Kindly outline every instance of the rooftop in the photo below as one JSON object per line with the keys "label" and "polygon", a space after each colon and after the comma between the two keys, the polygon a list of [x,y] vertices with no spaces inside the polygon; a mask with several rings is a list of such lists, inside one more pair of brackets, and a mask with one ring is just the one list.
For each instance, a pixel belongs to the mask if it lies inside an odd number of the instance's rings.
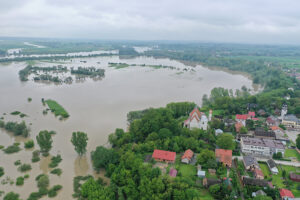
{"label": "rooftop", "polygon": [[247,166],[245,167],[253,165],[259,166],[259,165],[255,157],[249,156],[244,156],[243,158],[244,164]]}
{"label": "rooftop", "polygon": [[221,162],[230,166],[231,166],[232,162],[232,150],[218,149],[217,150],[216,148],[215,153],[216,158],[218,158],[220,162]]}
{"label": "rooftop", "polygon": [[291,114],[284,116],[284,120],[287,121],[292,121],[300,123],[300,121],[295,115]]}
{"label": "rooftop", "polygon": [[282,197],[286,197],[295,198],[293,194],[290,190],[286,189],[280,189],[280,196]]}
{"label": "rooftop", "polygon": [[265,147],[281,149],[285,149],[285,147],[281,141],[278,141],[270,139],[258,138],[254,138],[245,137],[241,138],[242,142],[246,145],[258,146]]}
{"label": "rooftop", "polygon": [[174,161],[176,157],[176,153],[174,152],[167,151],[161,150],[154,150],[153,154],[152,155],[153,158],[158,159],[172,161]]}

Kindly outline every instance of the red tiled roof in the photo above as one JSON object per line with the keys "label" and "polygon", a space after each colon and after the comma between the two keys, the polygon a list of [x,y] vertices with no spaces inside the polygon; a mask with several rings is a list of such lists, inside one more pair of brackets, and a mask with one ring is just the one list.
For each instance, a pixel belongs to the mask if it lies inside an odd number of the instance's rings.
{"label": "red tiled roof", "polygon": [[248,116],[253,117],[255,117],[255,112],[253,112],[249,111],[248,114]]}
{"label": "red tiled roof", "polygon": [[218,149],[217,150],[216,148],[215,153],[216,158],[219,158],[219,161],[229,166],[231,166],[232,162],[232,150]]}
{"label": "red tiled roof", "polygon": [[255,172],[256,176],[259,176],[257,175],[264,177],[264,175],[262,171],[262,170],[256,168],[254,172]]}
{"label": "red tiled roof", "polygon": [[236,117],[236,119],[247,120],[248,116],[249,115],[244,114],[244,115],[237,114]]}
{"label": "red tiled roof", "polygon": [[282,132],[282,129],[280,127],[276,126],[271,126],[271,130],[274,130],[272,131],[277,130],[281,130]]}
{"label": "red tiled roof", "polygon": [[189,148],[188,150],[186,150],[184,154],[181,158],[181,159],[188,158],[189,161],[193,156],[194,152],[193,154],[193,150],[192,152]]}
{"label": "red tiled roof", "polygon": [[196,108],[198,107],[194,108],[190,114],[190,118],[195,112],[198,116],[199,119],[201,116],[201,114],[198,108]]}
{"label": "red tiled roof", "polygon": [[175,161],[176,155],[176,154],[177,153],[168,151],[160,150],[154,150],[153,155],[152,153],[152,158],[157,159],[169,161]]}
{"label": "red tiled roof", "polygon": [[290,190],[286,189],[280,189],[280,195],[283,199],[283,197],[287,197],[294,198],[294,195],[293,194]]}

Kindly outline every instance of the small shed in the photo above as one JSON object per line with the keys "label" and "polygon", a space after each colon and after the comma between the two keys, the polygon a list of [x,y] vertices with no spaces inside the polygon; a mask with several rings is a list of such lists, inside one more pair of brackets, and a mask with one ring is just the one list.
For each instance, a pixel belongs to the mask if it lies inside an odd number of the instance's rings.
{"label": "small shed", "polygon": [[197,176],[201,178],[204,178],[206,173],[205,171],[199,170],[197,172]]}
{"label": "small shed", "polygon": [[223,130],[219,129],[216,129],[215,132],[216,137],[217,136],[223,133]]}
{"label": "small shed", "polygon": [[177,170],[173,168],[171,168],[169,174],[171,177],[176,177],[177,175]]}

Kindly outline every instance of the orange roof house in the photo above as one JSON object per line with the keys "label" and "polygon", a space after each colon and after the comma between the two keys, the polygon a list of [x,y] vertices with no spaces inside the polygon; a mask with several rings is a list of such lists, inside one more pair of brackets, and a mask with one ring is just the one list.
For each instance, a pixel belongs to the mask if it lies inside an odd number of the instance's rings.
{"label": "orange roof house", "polygon": [[281,199],[286,199],[295,198],[293,194],[290,190],[286,189],[280,189],[280,193]]}
{"label": "orange roof house", "polygon": [[241,122],[237,122],[235,125],[236,132],[239,133],[241,128],[244,126]]}
{"label": "orange roof house", "polygon": [[189,164],[192,159],[194,154],[193,151],[192,152],[189,148],[188,150],[186,150],[184,154],[181,158],[181,162]]}
{"label": "orange roof house", "polygon": [[264,175],[261,169],[256,168],[254,171],[255,177],[255,178],[260,179],[264,179]]}
{"label": "orange roof house", "polygon": [[173,152],[161,150],[154,150],[153,155],[152,153],[152,158],[153,158],[157,161],[162,161],[169,162],[173,163],[175,160],[176,156],[176,152]]}
{"label": "orange roof house", "polygon": [[215,155],[219,162],[221,162],[228,167],[231,167],[232,163],[232,150],[218,149],[215,150]]}

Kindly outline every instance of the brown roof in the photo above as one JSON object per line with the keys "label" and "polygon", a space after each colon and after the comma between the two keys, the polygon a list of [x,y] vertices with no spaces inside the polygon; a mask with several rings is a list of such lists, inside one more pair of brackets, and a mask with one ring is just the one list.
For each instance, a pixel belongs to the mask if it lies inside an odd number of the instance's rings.
{"label": "brown roof", "polygon": [[216,149],[215,152],[216,158],[218,158],[220,162],[221,162],[229,166],[231,166],[232,162],[232,150],[218,149]]}
{"label": "brown roof", "polygon": [[181,159],[188,158],[186,159],[191,160],[191,157],[192,159],[194,152],[193,154],[193,150],[192,152],[189,148],[188,151],[187,149]]}

